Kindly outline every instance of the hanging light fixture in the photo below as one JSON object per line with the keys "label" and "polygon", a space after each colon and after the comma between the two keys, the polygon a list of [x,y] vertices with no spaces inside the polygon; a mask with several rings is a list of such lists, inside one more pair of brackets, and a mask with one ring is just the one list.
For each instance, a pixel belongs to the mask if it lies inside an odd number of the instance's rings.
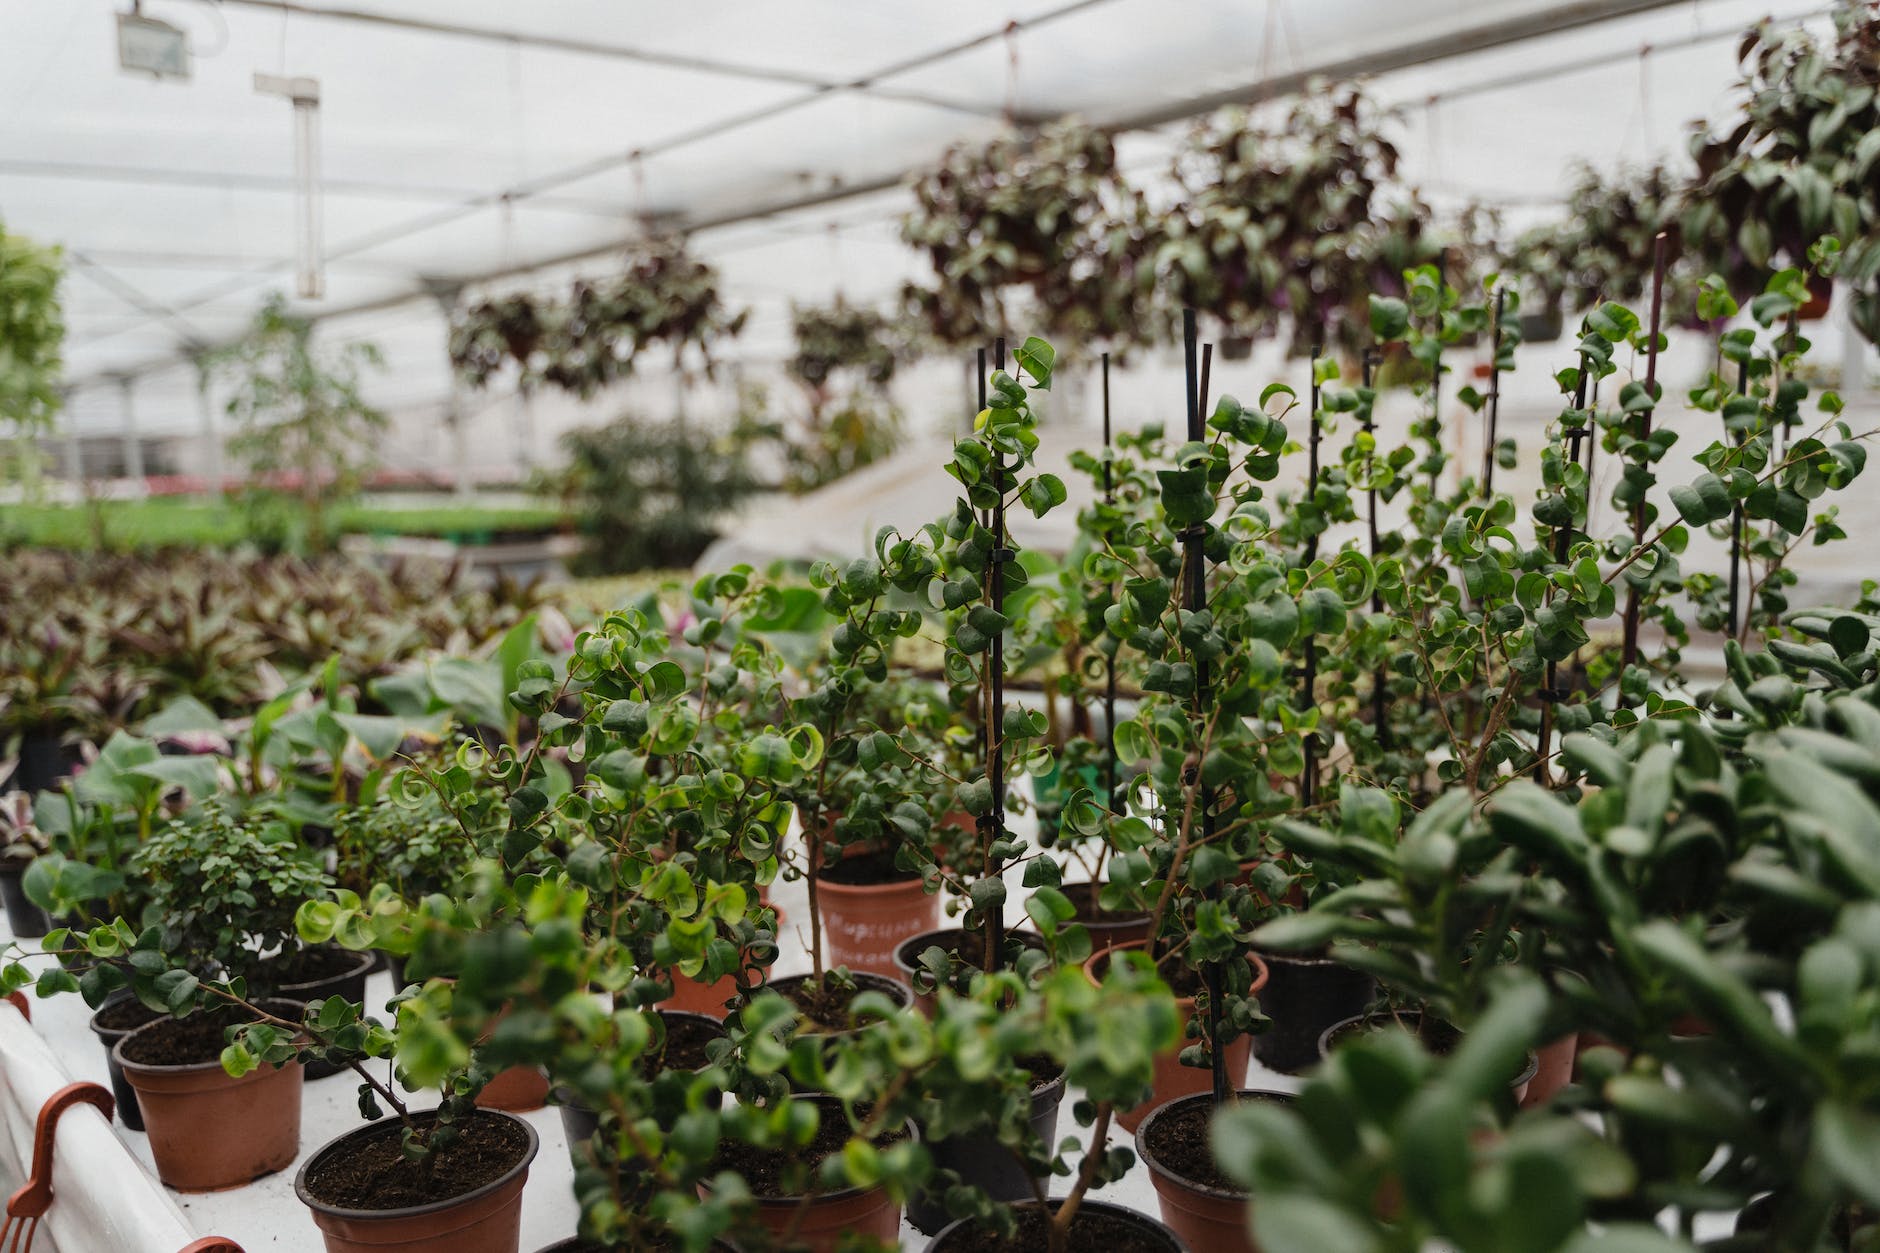
{"label": "hanging light fixture", "polygon": [[285,98],[293,104],[297,223],[296,255],[297,265],[296,294],[305,299],[319,299],[324,297],[322,210],[320,183],[319,124],[320,85],[313,77],[275,75],[255,72],[254,85],[257,93]]}
{"label": "hanging light fixture", "polygon": [[190,45],[187,33],[173,24],[143,15],[140,0],[133,0],[131,11],[117,13],[117,43],[120,68],[126,72],[149,75],[158,80],[189,81],[192,71]]}

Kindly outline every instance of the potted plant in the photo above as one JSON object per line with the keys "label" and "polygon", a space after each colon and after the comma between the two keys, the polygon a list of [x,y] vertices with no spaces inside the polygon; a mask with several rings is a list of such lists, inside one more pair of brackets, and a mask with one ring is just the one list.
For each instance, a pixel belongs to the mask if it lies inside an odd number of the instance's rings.
{"label": "potted plant", "polygon": [[0,794],[0,899],[4,904],[10,932],[17,938],[35,938],[45,935],[51,929],[51,922],[45,911],[26,896],[21,880],[38,856],[49,851],[49,846],[34,824],[32,796],[24,790]]}
{"label": "potted plant", "polygon": [[[1220,1109],[1211,1093],[1194,1093],[1160,1106],[1150,1113],[1136,1132],[1136,1152],[1149,1171],[1164,1222],[1194,1249],[1219,1249],[1227,1253],[1256,1253],[1247,1225],[1248,1190],[1222,1170],[1215,1160],[1209,1129]],[[1235,1095],[1235,1104],[1266,1102],[1285,1104],[1293,1098],[1288,1094],[1244,1089]]]}

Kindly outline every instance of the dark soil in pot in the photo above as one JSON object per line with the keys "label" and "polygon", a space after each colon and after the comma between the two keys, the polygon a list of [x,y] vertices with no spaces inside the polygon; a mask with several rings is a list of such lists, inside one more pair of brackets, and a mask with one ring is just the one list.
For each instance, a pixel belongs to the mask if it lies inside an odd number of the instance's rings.
{"label": "dark soil in pot", "polygon": [[[147,1066],[185,1066],[217,1061],[227,1043],[227,1029],[257,1020],[251,1013],[236,1006],[194,1012],[186,1018],[169,1020],[162,1026],[139,1032],[125,1042],[121,1050],[124,1060]],[[269,1011],[285,1013],[289,1007],[276,1004]]]}
{"label": "dark soil in pot", "polygon": [[[712,1171],[729,1170],[741,1175],[756,1198],[785,1199],[802,1195],[802,1189],[814,1180],[817,1169],[825,1159],[839,1153],[854,1133],[834,1102],[826,1098],[817,1135],[806,1147],[770,1150],[732,1141],[722,1142]],[[911,1138],[909,1131],[902,1129],[877,1135],[871,1142],[879,1148]],[[866,1118],[866,1107],[857,1106],[857,1119]]]}
{"label": "dark soil in pot", "polygon": [[[429,1205],[459,1198],[502,1178],[529,1155],[534,1142],[518,1119],[482,1112],[465,1124],[456,1142],[436,1152],[428,1164],[413,1163],[402,1152],[403,1123],[388,1118],[365,1133],[334,1143],[310,1161],[301,1179],[307,1196],[333,1208],[360,1211],[388,1211]],[[422,1125],[428,1121],[427,1114],[413,1116]]]}
{"label": "dark soil in pot", "polygon": [[[270,959],[257,976],[257,981],[268,985],[281,997],[304,1003],[337,997],[355,1005],[364,1005],[366,980],[375,965],[376,953],[350,951],[332,944],[297,949]],[[341,1061],[319,1060],[306,1063],[306,1078],[313,1081],[349,1071]]]}
{"label": "dark soil in pot", "polygon": [[812,976],[792,976],[770,982],[769,988],[795,1005],[806,1021],[805,1030],[817,1034],[842,1033],[859,1027],[848,1009],[852,1000],[863,991],[879,991],[887,994],[903,1007],[911,1004],[911,991],[893,979],[862,972],[851,972],[852,987],[843,986],[827,977],[821,986],[814,985]]}
{"label": "dark soil in pot", "polygon": [[1327,1028],[1363,1013],[1375,994],[1373,977],[1320,955],[1262,954],[1269,971],[1268,981],[1260,996],[1261,1011],[1271,1020],[1268,1029],[1253,1038],[1253,1054],[1266,1068],[1291,1075],[1310,1068],[1320,1060],[1318,1040]]}
{"label": "dark soil in pot", "polygon": [[[1066,1245],[1072,1250],[1109,1253],[1189,1253],[1189,1246],[1157,1221],[1117,1205],[1085,1199],[1072,1221]],[[1045,1253],[1048,1247],[1048,1229],[1045,1215],[1032,1204],[1017,1209],[1018,1227],[1015,1237],[1006,1241],[995,1234],[973,1226],[970,1220],[962,1220],[946,1229],[928,1245],[928,1253]]]}
{"label": "dark soil in pot", "polygon": [[16,938],[39,938],[51,931],[51,921],[46,911],[28,899],[23,889],[22,876],[35,860],[29,855],[21,857],[10,856],[0,860],[0,902],[4,907],[10,930]]}
{"label": "dark soil in pot", "polygon": [[821,880],[849,886],[865,886],[907,882],[921,877],[917,872],[911,873],[897,867],[894,852],[890,850],[877,850],[851,854],[823,867],[819,876]]}
{"label": "dark soil in pot", "polygon": [[[1137,1134],[1145,1156],[1152,1156],[1157,1163],[1189,1183],[1212,1189],[1245,1195],[1246,1190],[1218,1169],[1212,1154],[1209,1130],[1215,1109],[1211,1096],[1203,1093],[1200,1099],[1188,1097],[1169,1104],[1151,1114]],[[1259,1094],[1241,1092],[1242,1100]]]}

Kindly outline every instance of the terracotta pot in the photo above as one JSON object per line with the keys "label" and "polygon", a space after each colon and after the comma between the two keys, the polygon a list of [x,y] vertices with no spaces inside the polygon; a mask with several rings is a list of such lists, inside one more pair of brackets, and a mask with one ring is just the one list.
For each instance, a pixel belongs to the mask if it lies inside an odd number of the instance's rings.
{"label": "terracotta pot", "polygon": [[[1162,1106],[1146,1117],[1136,1135],[1137,1153],[1147,1167],[1157,1195],[1162,1220],[1194,1248],[1222,1253],[1259,1253],[1247,1224],[1248,1192],[1238,1189],[1228,1190],[1196,1182],[1176,1172],[1156,1155],[1151,1144],[1159,1122],[1201,1105],[1211,1105],[1211,1091],[1185,1096]],[[1288,1094],[1242,1089],[1238,1098],[1290,1102],[1293,1098]]]}
{"label": "terracotta pot", "polygon": [[114,1027],[100,1024],[100,1017],[135,999],[130,991],[124,990],[112,995],[91,1018],[88,1025],[103,1045],[107,1058],[107,1070],[115,1099],[116,1117],[127,1129],[141,1131],[145,1129],[135,1089],[131,1087],[115,1054],[116,1043],[147,1022],[160,1020],[160,1014],[128,1027]]}
{"label": "terracotta pot", "polygon": [[1085,928],[1090,937],[1093,953],[1099,953],[1121,944],[1146,942],[1150,938],[1151,920],[1149,914],[1110,913],[1102,910],[1098,903],[1099,885],[1092,883],[1064,884],[1061,890],[1071,901],[1076,910],[1075,920]]}
{"label": "terracotta pot", "polygon": [[498,1178],[464,1195],[420,1206],[378,1211],[341,1209],[313,1198],[307,1188],[307,1176],[323,1162],[351,1151],[361,1138],[397,1133],[395,1125],[380,1122],[361,1127],[329,1143],[311,1156],[295,1178],[295,1191],[321,1231],[327,1253],[517,1253],[520,1242],[521,1195],[540,1141],[528,1123],[505,1114],[491,1115],[508,1118],[527,1133],[527,1146],[519,1161]]}
{"label": "terracotta pot", "polygon": [[[1418,1012],[1409,1011],[1397,1014],[1381,1014],[1361,1015],[1329,1027],[1320,1039],[1321,1057],[1329,1057],[1339,1041],[1355,1033],[1388,1029],[1395,1026],[1413,1034],[1420,1029],[1422,1017]],[[1517,1105],[1523,1101],[1539,1069],[1540,1061],[1537,1052],[1529,1051],[1524,1069],[1508,1084],[1511,1094]],[[1448,1026],[1438,1021],[1437,1026]]]}
{"label": "terracotta pot", "polygon": [[892,956],[902,941],[939,926],[941,901],[937,893],[929,894],[920,878],[881,884],[845,885],[823,878],[817,884],[826,960],[830,967],[842,966],[893,978],[897,973]]}
{"label": "terracotta pot", "polygon": [[676,969],[669,972],[674,989],[673,995],[657,1003],[657,1009],[700,1014],[720,1019],[726,1018],[728,1002],[739,994],[735,978],[727,975],[708,984],[685,975]]}
{"label": "terracotta pot", "polygon": [[173,1019],[163,1019],[132,1031],[117,1042],[112,1052],[137,1097],[160,1180],[167,1186],[182,1192],[204,1192],[239,1187],[291,1165],[299,1151],[303,1073],[297,1061],[277,1068],[263,1065],[237,1079],[227,1074],[219,1059],[184,1065],[146,1065],[126,1058],[126,1048],[144,1034],[164,1029]]}
{"label": "terracotta pot", "polygon": [[[1134,1132],[1154,1109],[1179,1097],[1212,1090],[1212,1073],[1210,1069],[1182,1065],[1179,1052],[1189,1043],[1184,1032],[1196,1013],[1196,998],[1178,996],[1177,1005],[1182,1017],[1184,1036],[1175,1047],[1156,1058],[1153,1093],[1147,1101],[1131,1110],[1119,1112],[1115,1120],[1123,1129]],[[1227,1083],[1238,1090],[1245,1082],[1251,1053],[1251,1037],[1243,1034],[1228,1044],[1224,1051]],[[1119,945],[1108,953],[1093,953],[1084,966],[1086,975],[1094,984],[1100,982],[1100,972],[1112,952],[1145,950],[1146,944]],[[1248,994],[1257,995],[1265,985],[1270,974],[1259,956],[1248,953],[1247,960],[1254,970]]]}
{"label": "terracotta pot", "polygon": [[[1080,1207],[1079,1213],[1099,1214],[1128,1223],[1146,1240],[1160,1242],[1168,1253],[1190,1253],[1191,1247],[1178,1233],[1152,1218],[1121,1206],[1086,1197]],[[956,1221],[940,1232],[926,1247],[926,1253],[943,1253],[962,1246],[960,1242],[974,1231],[974,1222],[970,1218]],[[1022,1249],[1022,1253],[1046,1253],[1044,1244],[1039,1242],[1032,1246]],[[1070,1246],[1074,1249],[1091,1247],[1076,1243],[1077,1231],[1073,1221]],[[1201,1253],[1212,1253],[1204,1247]]]}
{"label": "terracotta pot", "polygon": [[1580,1037],[1577,1033],[1570,1033],[1544,1045],[1536,1051],[1537,1070],[1520,1102],[1523,1108],[1545,1104],[1571,1081],[1578,1053]]}
{"label": "terracotta pot", "polygon": [[[864,1189],[852,1188],[817,1195],[805,1204],[803,1197],[754,1197],[754,1212],[758,1223],[782,1245],[784,1236],[794,1228],[794,1242],[788,1247],[812,1253],[833,1253],[853,1234],[868,1237],[890,1247],[898,1247],[901,1222],[901,1208],[882,1187]],[[824,1108],[825,1119],[840,1106],[834,1097],[808,1096],[793,1099],[815,1101]],[[701,1183],[700,1194],[709,1198],[709,1189]]]}
{"label": "terracotta pot", "polygon": [[[969,934],[960,927],[943,927],[913,937],[902,942],[893,953],[896,978],[912,990],[914,976],[919,968],[919,957],[928,948],[936,945],[947,947],[959,942]],[[1043,939],[1027,928],[1007,932],[1008,941],[1014,940],[1033,949],[1043,949]],[[935,1009],[935,996],[914,990],[913,1005],[923,1016],[932,1017]],[[970,976],[965,976],[965,982],[970,982]]]}
{"label": "terracotta pot", "polygon": [[545,1072],[538,1067],[518,1065],[510,1067],[496,1074],[475,1097],[475,1105],[482,1109],[515,1113],[525,1113],[544,1108],[549,1090],[549,1081]]}

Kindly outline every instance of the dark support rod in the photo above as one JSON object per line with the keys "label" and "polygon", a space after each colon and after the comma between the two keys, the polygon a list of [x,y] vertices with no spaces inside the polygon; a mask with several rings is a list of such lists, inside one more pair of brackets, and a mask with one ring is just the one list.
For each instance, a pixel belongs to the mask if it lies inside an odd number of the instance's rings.
{"label": "dark support rod", "polygon": [[[1317,363],[1323,348],[1315,342],[1310,356],[1308,466],[1305,500],[1314,501],[1319,480],[1321,433],[1320,412],[1321,392],[1317,372]],[[1300,793],[1302,807],[1309,808],[1316,802],[1317,746],[1316,731],[1309,731],[1303,738],[1303,770]],[[1305,654],[1301,686],[1302,706],[1309,711],[1316,705],[1317,655],[1316,635],[1308,634],[1305,644]],[[1305,565],[1309,568],[1316,559],[1318,551],[1318,534],[1315,530],[1306,540],[1304,552]]]}
{"label": "dark support rod", "polygon": [[[1003,677],[1003,630],[994,634],[990,644],[991,700],[987,769],[991,792],[991,841],[996,844],[1005,838],[1005,792],[1003,726],[1004,692]],[[992,509],[992,531],[994,547],[988,581],[990,602],[995,611],[1002,612],[1005,593],[1004,565],[1011,557],[1005,517],[1006,469],[1002,454],[994,453],[993,468],[996,499]],[[997,969],[1002,957],[1004,932],[1003,905],[993,907],[987,918],[987,954],[985,968],[989,974]],[[1006,369],[1006,341],[1002,335],[995,343],[995,369]],[[997,855],[988,856],[988,872],[994,877],[1002,875],[1003,863]]]}
{"label": "dark support rod", "polygon": [[1491,333],[1491,369],[1485,416],[1482,486],[1484,496],[1492,497],[1497,444],[1500,391],[1500,353],[1506,289],[1497,289]]}
{"label": "dark support rod", "polygon": [[[1541,717],[1535,773],[1538,780],[1545,786],[1550,776],[1548,761],[1551,754],[1555,708],[1563,696],[1558,687],[1558,664],[1551,659],[1546,663],[1544,685],[1540,693]],[[1575,425],[1567,431],[1569,464],[1578,464],[1581,441],[1590,422],[1590,416],[1585,413],[1589,369],[1586,356],[1582,352],[1573,405]],[[1570,515],[1567,524],[1555,528],[1554,559],[1557,564],[1564,565],[1568,556],[1574,527]]]}
{"label": "dark support rod", "polygon": [[[1663,293],[1668,257],[1668,234],[1661,232],[1655,237],[1652,296],[1645,387],[1653,405],[1656,399],[1656,377],[1662,321]],[[1629,584],[1623,627],[1623,667],[1628,668],[1637,663],[1639,648],[1640,592],[1636,584]],[[1642,493],[1633,508],[1633,539],[1635,552],[1643,544],[1647,501]],[[1636,437],[1641,440],[1650,438],[1654,408],[1648,407],[1639,413]]]}
{"label": "dark support rod", "polygon": [[[1741,621],[1741,573],[1743,550],[1744,516],[1741,500],[1733,504],[1730,551],[1728,636],[1733,639],[1738,637]],[[1746,356],[1739,364],[1737,391],[1740,396],[1748,395],[1749,360]],[[1745,433],[1739,430],[1734,441],[1740,448],[1745,442]]]}
{"label": "dark support rod", "polygon": [[[1373,672],[1373,726],[1380,748],[1387,745],[1386,707],[1387,703],[1387,671],[1381,663]],[[1374,483],[1375,460],[1374,454],[1368,459],[1366,474],[1374,482],[1367,488],[1368,556],[1374,565],[1377,559],[1380,543],[1378,505],[1378,493]],[[1361,387],[1368,392],[1373,386],[1373,370],[1381,354],[1375,345],[1365,348],[1361,357]],[[1366,399],[1363,427],[1365,432],[1375,435],[1374,396]],[[1383,612],[1382,594],[1374,587],[1370,608],[1375,615]]]}
{"label": "dark support rod", "polygon": [[[1225,1104],[1230,1095],[1221,1036],[1222,971],[1218,962],[1203,963],[1202,976],[1208,999],[1207,1027],[1213,1096],[1216,1104]],[[1195,312],[1191,307],[1182,311],[1187,392],[1187,436],[1192,443],[1205,439],[1204,416],[1207,365],[1198,364]],[[1184,529],[1184,604],[1193,613],[1206,607],[1205,524],[1195,523]],[[1198,722],[1204,727],[1212,698],[1210,668],[1206,660],[1197,658],[1195,693],[1192,708]],[[1193,785],[1198,788],[1202,841],[1210,839],[1214,830],[1213,797],[1196,764]]]}
{"label": "dark support rod", "polygon": [[[1115,658],[1106,658],[1106,683],[1104,703],[1106,746],[1106,787],[1109,806],[1113,813],[1123,812],[1118,795],[1114,725],[1116,720],[1116,685]],[[1110,456],[1112,448],[1112,431],[1110,373],[1111,358],[1107,351],[1101,357],[1102,403],[1102,430],[1105,455],[1103,467],[1104,503],[1113,504],[1114,494]]]}

